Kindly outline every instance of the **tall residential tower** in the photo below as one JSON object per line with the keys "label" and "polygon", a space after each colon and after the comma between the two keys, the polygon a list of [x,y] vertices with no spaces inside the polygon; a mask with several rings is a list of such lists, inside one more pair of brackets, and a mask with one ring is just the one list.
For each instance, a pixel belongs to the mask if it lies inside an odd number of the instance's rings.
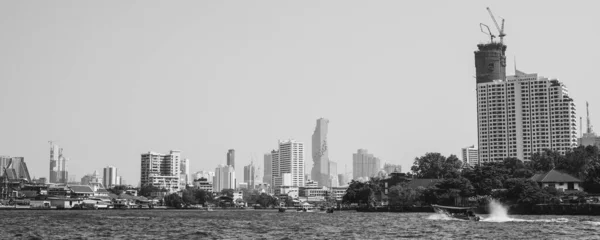
{"label": "tall residential tower", "polygon": [[311,172],[311,176],[312,180],[317,181],[320,186],[330,186],[331,184],[329,165],[327,138],[328,127],[329,119],[321,118],[316,121],[316,126],[312,136],[312,149],[313,167]]}

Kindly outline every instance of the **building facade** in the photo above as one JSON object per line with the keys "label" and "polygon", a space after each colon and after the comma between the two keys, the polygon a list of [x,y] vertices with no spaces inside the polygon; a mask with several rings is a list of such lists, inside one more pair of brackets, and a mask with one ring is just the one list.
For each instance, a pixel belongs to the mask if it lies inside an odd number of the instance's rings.
{"label": "building facade", "polygon": [[244,167],[244,182],[247,183],[249,189],[253,189],[255,184],[255,167],[252,161],[249,165],[245,166]]}
{"label": "building facade", "polygon": [[201,178],[205,178],[208,182],[212,183],[213,181],[214,175],[215,177],[215,172],[211,171],[206,171],[202,170],[197,172],[193,175],[193,180],[196,180]]}
{"label": "building facade", "polygon": [[9,176],[8,175],[9,179],[19,179],[26,180],[31,183],[31,178],[28,169],[27,165],[24,160],[24,157],[18,157],[0,156],[0,176],[4,176],[5,173],[4,169],[7,167],[6,172]]}
{"label": "building facade", "polygon": [[564,154],[569,150],[577,146],[577,133],[575,107],[573,99],[569,97],[566,86],[557,80],[545,78],[534,74],[527,74],[517,71],[515,76],[508,76],[506,80],[499,79],[494,81],[477,84],[478,114],[478,132],[479,150],[478,159],[480,163],[502,161],[506,158],[513,157],[526,161],[530,160],[533,153],[548,149]]}
{"label": "building facade", "polygon": [[262,181],[263,183],[272,184],[272,164],[273,162],[271,153],[265,153],[264,155],[263,162],[264,169],[263,167],[264,174],[263,172],[263,179]]}
{"label": "building facade", "polygon": [[[280,178],[284,176],[285,173],[289,173],[291,177],[291,186],[300,187],[304,186],[305,165],[304,156],[304,143],[293,140],[287,140],[285,141],[279,141],[278,162],[278,175]],[[282,181],[277,182],[276,180],[275,184],[282,184]],[[278,185],[274,187],[281,186],[282,185]]]}
{"label": "building facade", "polygon": [[368,150],[364,149],[358,149],[357,153],[353,153],[353,177],[355,180],[362,179],[367,180],[371,177],[375,177],[381,168],[381,162],[379,158],[373,156],[373,154],[368,153]]}
{"label": "building facade", "polygon": [[478,154],[478,150],[473,144],[472,146],[466,147],[461,149],[461,152],[463,164],[466,164],[472,167],[474,167],[479,164]]}
{"label": "building facade", "polygon": [[89,185],[96,184],[94,185],[100,184],[104,185],[103,176],[102,176],[96,171],[93,172],[95,173],[83,175],[85,176],[81,178],[81,185]]}
{"label": "building facade", "polygon": [[313,167],[311,173],[311,179],[316,181],[322,186],[330,186],[331,182],[329,168],[328,146],[327,139],[328,127],[329,119],[321,118],[316,120],[316,126],[312,136],[312,151]]}
{"label": "building facade", "polygon": [[177,150],[171,150],[169,154],[163,154],[154,152],[150,152],[141,154],[141,181],[140,179],[141,186],[147,186],[149,185],[165,189],[169,192],[176,192],[180,190],[180,160],[181,153]]}
{"label": "building facade", "polygon": [[111,188],[117,185],[119,185],[117,178],[118,178],[117,172],[117,168],[113,166],[108,166],[103,169],[103,184],[105,188]]}
{"label": "building facade", "polygon": [[213,181],[213,190],[216,192],[220,192],[224,189],[236,189],[236,184],[235,171],[233,167],[234,166],[226,165],[227,166],[222,165],[218,165],[216,169],[215,170],[215,175]]}
{"label": "building facade", "polygon": [[184,189],[185,189],[185,187],[192,184],[192,180],[190,174],[190,160],[188,159],[182,159],[180,163],[180,180],[181,188]]}
{"label": "building facade", "polygon": [[50,155],[50,170],[49,177],[50,183],[61,183],[66,184],[68,181],[68,159],[63,156],[63,149],[59,147],[59,146],[55,144],[51,144]]}
{"label": "building facade", "polygon": [[227,155],[227,165],[232,166],[235,170],[235,150],[233,149],[229,149]]}
{"label": "building facade", "polygon": [[383,167],[383,170],[388,174],[390,174],[394,172],[402,172],[402,166],[398,164],[385,163]]}

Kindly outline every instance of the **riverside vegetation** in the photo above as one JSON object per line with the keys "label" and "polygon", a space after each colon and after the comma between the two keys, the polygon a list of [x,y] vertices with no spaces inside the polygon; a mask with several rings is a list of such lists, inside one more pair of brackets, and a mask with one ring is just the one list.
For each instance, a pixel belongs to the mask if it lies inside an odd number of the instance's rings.
{"label": "riverside vegetation", "polygon": [[[454,155],[446,157],[438,153],[427,153],[423,156],[416,158],[411,169],[412,173],[407,174],[407,178],[424,179],[435,179],[430,186],[409,187],[409,179],[389,188],[387,196],[383,194],[383,179],[375,177],[363,182],[353,180],[343,198],[343,203],[348,204],[354,203],[372,208],[380,204],[383,198],[387,198],[390,207],[427,206],[431,204],[452,205],[476,205],[492,198],[509,205],[531,206],[543,203],[558,203],[562,197],[569,196],[581,200],[588,194],[600,194],[600,150],[594,146],[580,146],[562,155],[555,151],[545,150],[532,155],[531,161],[524,162],[516,158],[507,158],[502,162],[484,163],[479,166],[467,167]],[[566,193],[551,187],[541,188],[537,183],[530,179],[534,174],[546,172],[552,169],[556,169],[569,174],[582,180],[582,185],[585,191],[570,191]]]}

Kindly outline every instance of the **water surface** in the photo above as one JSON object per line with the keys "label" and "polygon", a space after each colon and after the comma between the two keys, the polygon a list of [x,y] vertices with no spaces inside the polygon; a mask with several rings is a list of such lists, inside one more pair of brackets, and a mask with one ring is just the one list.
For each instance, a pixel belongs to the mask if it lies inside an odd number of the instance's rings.
{"label": "water surface", "polygon": [[238,210],[209,212],[192,210],[92,210],[88,211],[66,210],[61,211],[55,210],[10,210],[0,212],[0,239],[224,239],[393,239],[406,238],[431,239],[600,239],[600,217],[590,216],[555,216],[547,215],[489,216],[483,215],[484,220],[479,222],[452,220],[436,214],[426,213],[366,213],[350,211],[336,212],[332,214],[322,213],[299,213],[292,211],[281,213],[271,210]]}

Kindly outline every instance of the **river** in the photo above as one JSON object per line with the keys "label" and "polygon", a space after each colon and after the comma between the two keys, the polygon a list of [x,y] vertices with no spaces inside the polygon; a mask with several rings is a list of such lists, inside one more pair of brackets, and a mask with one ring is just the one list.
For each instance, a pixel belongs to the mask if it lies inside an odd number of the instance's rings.
{"label": "river", "polygon": [[343,211],[330,214],[317,212],[313,213],[300,213],[293,211],[282,213],[272,210],[233,210],[208,212],[195,210],[0,210],[0,239],[224,239],[393,239],[406,238],[429,239],[600,239],[600,216],[574,216],[528,215],[509,216],[501,215],[482,215],[484,221],[476,222],[447,219],[441,215],[430,213],[367,213],[351,211]]}

